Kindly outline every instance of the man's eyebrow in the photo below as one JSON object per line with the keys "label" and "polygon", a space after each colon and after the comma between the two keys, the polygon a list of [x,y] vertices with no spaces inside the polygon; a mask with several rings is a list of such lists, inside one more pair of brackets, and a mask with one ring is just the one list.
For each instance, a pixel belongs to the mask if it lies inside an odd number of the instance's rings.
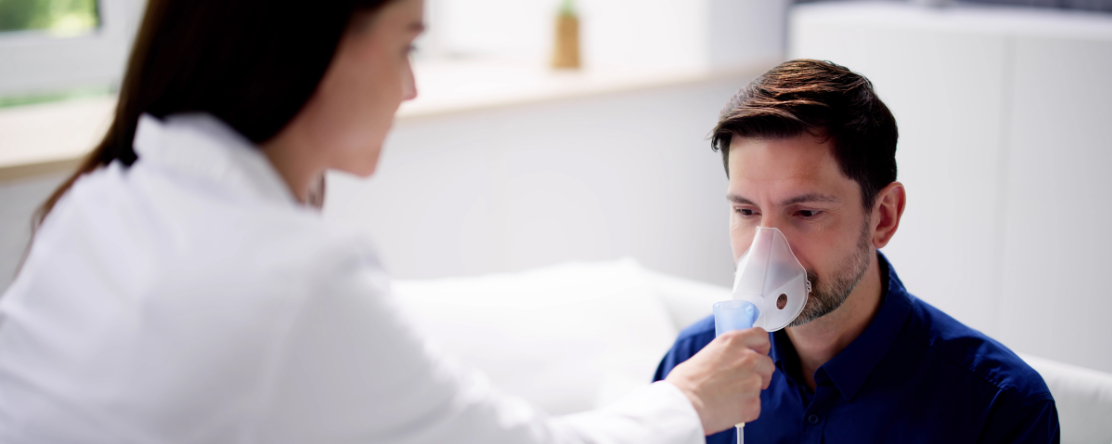
{"label": "man's eyebrow", "polygon": [[732,194],[727,194],[727,200],[731,202],[736,204],[749,205],[756,205],[755,203],[748,199],[744,197],[738,195]]}
{"label": "man's eyebrow", "polygon": [[[817,202],[834,203],[839,202],[839,199],[834,196],[817,193],[809,193],[790,198],[781,203],[782,206],[786,206],[800,203],[811,202]],[[735,204],[748,205],[752,205],[756,206],[757,204],[747,198],[733,194],[727,194],[727,200]]]}
{"label": "man's eyebrow", "polygon": [[816,193],[809,193],[790,198],[782,202],[781,205],[785,206],[802,203],[811,202],[834,203],[839,202],[838,198],[834,196]]}

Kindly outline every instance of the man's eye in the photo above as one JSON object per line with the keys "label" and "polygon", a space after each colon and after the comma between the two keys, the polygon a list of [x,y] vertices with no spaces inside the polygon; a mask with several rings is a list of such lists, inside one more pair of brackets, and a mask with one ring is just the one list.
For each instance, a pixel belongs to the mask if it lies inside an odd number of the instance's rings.
{"label": "man's eye", "polygon": [[739,214],[743,216],[750,216],[754,215],[754,211],[750,209],[736,209],[735,211]]}
{"label": "man's eye", "polygon": [[797,212],[797,214],[804,218],[811,218],[819,214],[819,211],[811,210],[801,210]]}

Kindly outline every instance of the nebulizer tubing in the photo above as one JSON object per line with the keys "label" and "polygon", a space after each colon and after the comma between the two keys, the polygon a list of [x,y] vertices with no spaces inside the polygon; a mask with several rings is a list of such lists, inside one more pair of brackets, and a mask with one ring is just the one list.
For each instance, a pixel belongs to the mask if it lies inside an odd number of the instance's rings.
{"label": "nebulizer tubing", "polygon": [[[754,323],[760,315],[760,311],[757,306],[750,302],[745,300],[728,300],[715,303],[713,307],[716,337],[730,331],[746,329],[752,328]],[[744,423],[736,423],[737,444],[744,444],[744,435],[743,431]]]}

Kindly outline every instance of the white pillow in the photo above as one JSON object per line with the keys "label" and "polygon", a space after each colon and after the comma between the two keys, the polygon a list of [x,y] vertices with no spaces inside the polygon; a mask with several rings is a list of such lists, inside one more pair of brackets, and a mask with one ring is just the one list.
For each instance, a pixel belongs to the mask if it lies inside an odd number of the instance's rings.
{"label": "white pillow", "polygon": [[434,342],[464,363],[482,370],[501,390],[522,397],[551,414],[566,414],[601,407],[650,382],[657,364],[675,339],[677,332],[659,297],[650,289],[643,269],[631,258],[612,262],[571,263],[515,273],[420,281],[396,281],[393,289],[402,305]]}
{"label": "white pillow", "polygon": [[1055,400],[1061,429],[1062,444],[1085,443],[1103,443],[1112,441],[1112,424],[1109,420],[1112,416],[1112,375],[1098,371],[1024,354],[1019,355],[1043,377]]}
{"label": "white pillow", "polygon": [[677,331],[681,331],[698,321],[712,314],[714,303],[732,299],[732,292],[731,288],[682,278],[649,270],[645,270],[647,281],[653,290],[660,298],[670,315]]}

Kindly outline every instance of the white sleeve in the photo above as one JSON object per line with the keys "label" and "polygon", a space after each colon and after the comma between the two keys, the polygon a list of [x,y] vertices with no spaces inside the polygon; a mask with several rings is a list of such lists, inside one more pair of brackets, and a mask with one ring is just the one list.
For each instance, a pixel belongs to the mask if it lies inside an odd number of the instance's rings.
{"label": "white sleeve", "polygon": [[461,367],[440,356],[410,327],[390,298],[387,278],[373,267],[365,267],[323,283],[319,292],[307,298],[283,338],[278,339],[271,373],[263,376],[264,393],[259,401],[258,415],[250,433],[258,442],[279,443],[517,443],[705,443],[700,420],[684,393],[668,382],[657,382],[602,410],[561,417],[549,417],[524,402],[495,390],[481,374]]}

